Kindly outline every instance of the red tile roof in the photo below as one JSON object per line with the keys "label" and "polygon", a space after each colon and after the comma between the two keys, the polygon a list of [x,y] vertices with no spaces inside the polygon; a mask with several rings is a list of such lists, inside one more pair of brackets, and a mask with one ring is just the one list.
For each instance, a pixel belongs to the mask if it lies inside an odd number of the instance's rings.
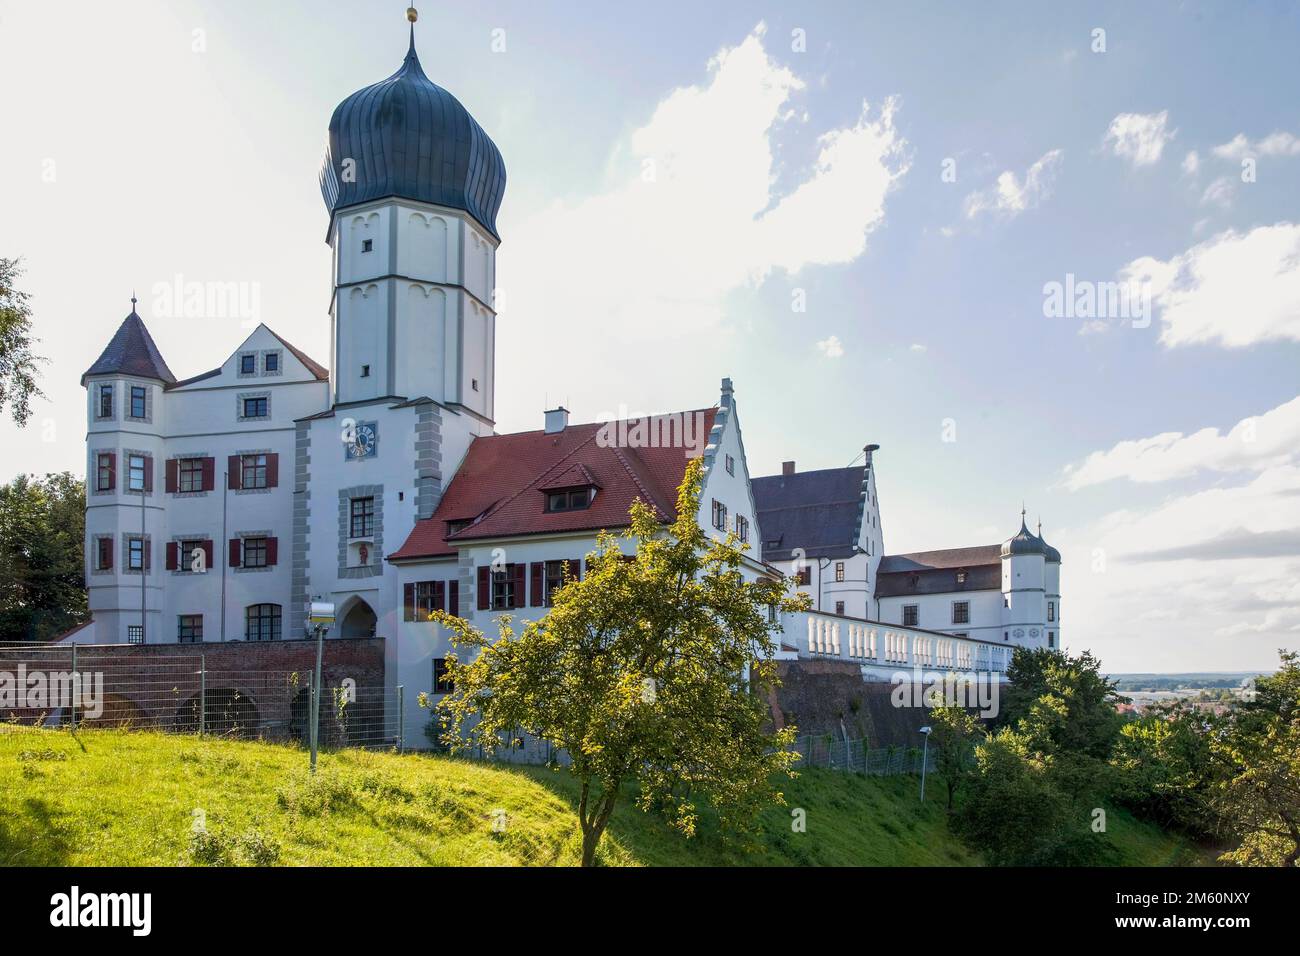
{"label": "red tile roof", "polygon": [[[666,522],[675,512],[676,494],[691,456],[689,451],[680,447],[604,447],[596,440],[606,422],[569,426],[557,434],[538,431],[475,438],[432,518],[418,521],[404,544],[388,557],[394,560],[455,555],[457,543],[495,537],[621,528],[627,526],[629,507],[638,498],[652,505]],[[592,483],[599,489],[588,510],[546,513],[544,488],[572,487],[575,483]],[[714,427],[716,407],[683,413],[704,415],[702,441]],[[453,536],[447,536],[447,523],[455,521],[474,521]]]}

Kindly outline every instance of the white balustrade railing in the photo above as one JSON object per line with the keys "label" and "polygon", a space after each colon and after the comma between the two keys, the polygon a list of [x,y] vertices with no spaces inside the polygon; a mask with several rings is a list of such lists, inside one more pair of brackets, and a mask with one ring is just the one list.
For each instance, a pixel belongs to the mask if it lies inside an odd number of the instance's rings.
{"label": "white balustrade railing", "polygon": [[796,646],[800,657],[836,658],[867,665],[902,667],[914,666],[951,671],[1005,672],[1010,662],[1013,646],[1009,645],[815,611],[782,614],[783,641]]}

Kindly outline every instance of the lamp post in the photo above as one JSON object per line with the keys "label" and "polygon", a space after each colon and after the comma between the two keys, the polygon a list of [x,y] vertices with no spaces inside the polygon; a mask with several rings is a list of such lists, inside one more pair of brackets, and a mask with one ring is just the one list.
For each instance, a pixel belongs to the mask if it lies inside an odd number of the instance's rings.
{"label": "lamp post", "polygon": [[314,630],[317,644],[315,665],[310,703],[309,730],[310,756],[310,769],[313,774],[316,769],[317,760],[323,648],[324,634],[335,620],[335,607],[331,602],[309,601],[307,607],[307,624]]}
{"label": "lamp post", "polygon": [[925,801],[925,788],[926,770],[928,763],[928,740],[933,728],[929,726],[923,726],[920,730],[924,737],[923,756],[920,796],[921,803]]}

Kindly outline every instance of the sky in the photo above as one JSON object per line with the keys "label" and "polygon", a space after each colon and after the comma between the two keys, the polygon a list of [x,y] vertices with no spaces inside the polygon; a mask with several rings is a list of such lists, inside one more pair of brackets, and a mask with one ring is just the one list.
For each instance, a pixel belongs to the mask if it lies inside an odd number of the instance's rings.
{"label": "sky", "polygon": [[[497,430],[540,428],[542,409],[563,402],[578,422],[712,405],[724,375],[733,379],[751,474],[847,466],[873,442],[887,553],[1000,542],[1018,531],[1021,507],[1063,556],[1062,637],[1068,650],[1092,649],[1111,671],[1247,670],[1275,666],[1278,647],[1300,647],[1300,257],[1300,4],[676,3],[654,4],[455,2],[421,4],[416,43],[427,75],[459,97],[502,150],[508,171],[498,264]],[[319,360],[328,359],[329,248],[317,178],[330,112],[347,95],[396,71],[407,48],[404,2],[16,2],[0,0],[0,81],[7,92],[0,162],[0,256],[22,258],[44,366],[31,424],[0,423],[0,481],[22,472],[84,471],[85,396],[79,382],[139,295],[140,312],[178,378],[218,366],[260,320]],[[224,316],[178,314],[163,303],[175,283],[239,284],[246,307]]]}

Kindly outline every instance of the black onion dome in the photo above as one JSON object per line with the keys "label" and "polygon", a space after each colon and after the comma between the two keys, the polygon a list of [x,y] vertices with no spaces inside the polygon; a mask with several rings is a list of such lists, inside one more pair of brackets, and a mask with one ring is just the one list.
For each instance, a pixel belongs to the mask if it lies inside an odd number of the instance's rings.
{"label": "black onion dome", "polygon": [[1002,545],[1001,552],[1002,557],[1017,555],[1045,555],[1046,547],[1043,541],[1028,530],[1022,519],[1022,527],[1017,534]]}
{"label": "black onion dome", "polygon": [[[342,208],[392,196],[465,210],[497,239],[496,218],[503,196],[506,178],[503,159],[495,144],[456,98],[427,78],[416,55],[413,32],[409,51],[400,69],[389,78],[351,94],[335,109],[329,125],[327,148],[320,176],[322,195],[331,216]],[[343,162],[348,159],[355,160],[353,181],[344,181]]]}

